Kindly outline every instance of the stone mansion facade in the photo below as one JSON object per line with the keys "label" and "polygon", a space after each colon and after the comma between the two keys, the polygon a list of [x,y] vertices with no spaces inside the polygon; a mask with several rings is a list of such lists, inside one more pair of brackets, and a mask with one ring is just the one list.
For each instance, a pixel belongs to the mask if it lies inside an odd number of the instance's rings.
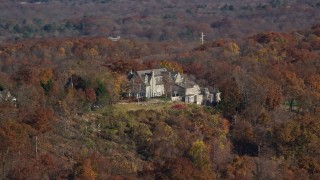
{"label": "stone mansion facade", "polygon": [[178,72],[173,71],[169,71],[164,68],[159,69],[153,69],[138,71],[130,71],[128,75],[129,85],[129,89],[128,96],[138,98],[148,98],[159,97],[163,96],[170,97],[172,101],[181,101],[189,103],[204,104],[212,103],[220,101],[220,92],[209,93],[208,88],[202,88],[193,81],[188,79]]}

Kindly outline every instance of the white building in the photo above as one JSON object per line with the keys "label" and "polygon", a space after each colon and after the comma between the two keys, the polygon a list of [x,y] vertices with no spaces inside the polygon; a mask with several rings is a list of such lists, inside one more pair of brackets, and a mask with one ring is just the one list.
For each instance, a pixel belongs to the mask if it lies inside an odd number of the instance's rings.
{"label": "white building", "polygon": [[4,91],[0,91],[0,102],[8,102],[12,103],[16,106],[17,101],[16,97],[12,96],[10,92],[11,91],[5,90]]}
{"label": "white building", "polygon": [[163,68],[164,69],[155,69],[140,71],[132,72],[132,70],[129,74],[129,81],[130,87],[129,96],[138,97],[147,97],[145,98],[158,97],[165,95],[165,91],[163,79],[163,73],[168,71],[167,70]]}
{"label": "white building", "polygon": [[147,98],[166,96],[171,98],[172,101],[181,101],[189,103],[203,104],[204,101],[212,103],[216,99],[220,101],[220,94],[215,99],[216,95],[210,94],[207,88],[204,94],[201,90],[200,86],[193,81],[185,77],[178,72],[167,71],[164,67],[160,69],[152,69],[140,71],[130,71],[128,75],[130,88],[128,93],[129,97],[142,98],[142,97]]}

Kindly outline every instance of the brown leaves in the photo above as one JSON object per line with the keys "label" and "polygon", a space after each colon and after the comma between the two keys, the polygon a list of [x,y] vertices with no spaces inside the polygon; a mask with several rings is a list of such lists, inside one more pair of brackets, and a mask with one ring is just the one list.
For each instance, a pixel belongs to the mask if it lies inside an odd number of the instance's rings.
{"label": "brown leaves", "polygon": [[209,179],[216,179],[215,174],[212,172],[207,170],[199,169],[195,168],[189,160],[185,158],[178,158],[174,159],[170,159],[166,161],[162,168],[160,172],[156,172],[156,179],[198,179],[202,180]]}
{"label": "brown leaves", "polygon": [[43,132],[48,131],[54,119],[54,112],[50,109],[42,107],[39,107],[39,109],[29,112],[28,111],[23,114],[20,114],[24,116],[23,118],[22,116],[22,122],[23,122],[31,126],[40,132]]}
{"label": "brown leaves", "polygon": [[18,122],[14,120],[11,120],[7,119],[6,122],[0,125],[0,140],[1,138],[0,145],[0,150],[5,150],[8,148],[14,149],[18,147],[20,147],[28,143],[28,129],[24,126]]}
{"label": "brown leaves", "polygon": [[284,93],[291,97],[296,98],[302,95],[302,94],[305,90],[304,80],[297,76],[295,72],[285,71],[284,72],[284,84],[283,84],[285,88],[284,87],[285,92]]}
{"label": "brown leaves", "polygon": [[250,38],[253,39],[256,41],[256,42],[264,44],[268,44],[272,42],[286,42],[291,40],[291,39],[290,35],[282,33],[268,32],[264,33],[260,33]]}
{"label": "brown leaves", "polygon": [[21,66],[17,72],[15,73],[14,77],[13,77],[15,81],[26,84],[35,84],[33,83],[37,82],[38,77],[37,76],[37,72],[35,68],[28,66],[30,67]]}
{"label": "brown leaves", "polygon": [[255,166],[253,161],[254,160],[249,157],[244,156],[242,157],[236,156],[233,161],[232,166],[230,165],[228,166],[226,174],[227,174],[227,178],[234,179],[251,179],[254,177],[253,174],[253,170]]}

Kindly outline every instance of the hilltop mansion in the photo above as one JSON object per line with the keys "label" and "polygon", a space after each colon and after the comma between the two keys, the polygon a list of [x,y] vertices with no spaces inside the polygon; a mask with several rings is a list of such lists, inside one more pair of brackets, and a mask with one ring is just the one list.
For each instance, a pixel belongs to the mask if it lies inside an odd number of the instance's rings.
{"label": "hilltop mansion", "polygon": [[130,71],[128,75],[129,85],[129,89],[128,96],[138,98],[148,98],[165,96],[169,95],[172,101],[181,101],[189,103],[204,104],[213,103],[217,103],[221,100],[220,96],[220,92],[209,93],[208,88],[202,88],[193,81],[188,79],[178,72],[173,71],[169,71],[164,68],[159,69],[153,69],[138,71]]}

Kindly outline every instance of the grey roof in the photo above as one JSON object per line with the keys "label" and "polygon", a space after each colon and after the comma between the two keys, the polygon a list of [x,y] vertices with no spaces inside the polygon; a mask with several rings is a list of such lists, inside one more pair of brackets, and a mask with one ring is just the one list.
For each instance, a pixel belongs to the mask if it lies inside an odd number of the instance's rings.
{"label": "grey roof", "polygon": [[141,77],[143,76],[141,75],[147,74],[151,74],[153,71],[155,77],[156,76],[160,76],[162,72],[166,72],[167,70],[164,68],[160,68],[162,69],[154,69],[139,71],[137,71],[137,74]]}
{"label": "grey roof", "polygon": [[9,91],[5,90],[4,91],[0,91],[0,100],[5,100],[8,96],[10,93]]}
{"label": "grey roof", "polygon": [[183,88],[187,89],[188,88],[192,88],[196,85],[197,85],[195,82],[187,78],[186,77],[182,83],[176,83],[177,85]]}
{"label": "grey roof", "polygon": [[10,91],[6,90],[2,91],[0,91],[0,101],[9,101],[7,100],[12,101],[16,101],[16,98],[15,97],[11,95]]}
{"label": "grey roof", "polygon": [[181,83],[175,84],[181,87],[186,89],[190,88],[194,88],[192,87],[196,84],[192,83],[187,83],[189,82],[185,83]]}
{"label": "grey roof", "polygon": [[[160,76],[162,76],[162,72],[163,73],[168,71],[164,68],[160,68],[162,69],[152,69],[140,71],[136,71],[137,74],[141,79],[144,84],[148,86],[149,85],[151,84],[149,83],[151,78],[152,73],[154,73],[154,75],[155,77]],[[163,82],[161,79],[161,81],[157,81],[156,84],[160,85],[164,83]],[[146,75],[148,79],[147,82],[147,84],[145,81]]]}
{"label": "grey roof", "polygon": [[178,72],[174,71],[172,73],[171,71],[171,76],[174,77],[176,77],[178,74]]}
{"label": "grey roof", "polygon": [[[146,85],[151,85],[149,84],[151,77],[152,73],[155,73],[152,75],[156,76],[159,76],[168,77],[174,80],[176,79],[179,72],[173,71],[174,72],[168,71],[166,70],[168,69],[162,68],[158,69],[152,69],[146,70],[136,71],[137,75],[141,78],[142,82]],[[192,88],[197,84],[189,78],[185,78],[183,82],[179,83],[176,83],[176,85],[181,87],[185,89]],[[157,84],[163,84],[163,83],[162,79],[161,81],[157,82]],[[147,82],[145,81],[146,75],[148,79]]]}

